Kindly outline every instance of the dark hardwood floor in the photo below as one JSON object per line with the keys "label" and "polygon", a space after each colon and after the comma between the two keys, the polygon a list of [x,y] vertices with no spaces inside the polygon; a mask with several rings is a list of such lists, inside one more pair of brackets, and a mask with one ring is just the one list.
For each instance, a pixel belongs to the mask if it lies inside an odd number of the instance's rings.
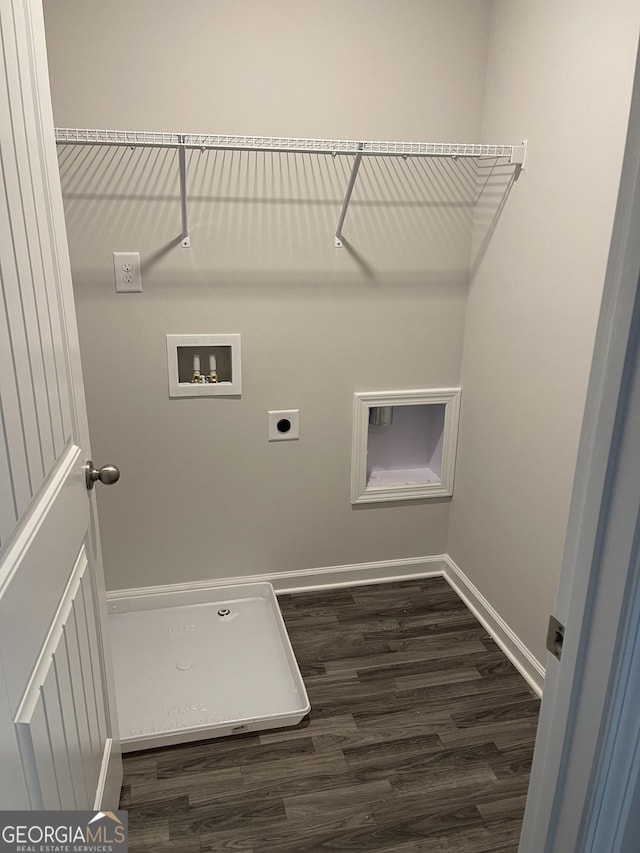
{"label": "dark hardwood floor", "polygon": [[195,853],[225,850],[261,853],[298,851],[438,851],[442,853],[517,853],[540,702],[519,674],[443,579],[427,579],[283,596],[279,600],[313,708],[300,726],[125,755],[121,807],[129,810],[130,853]]}

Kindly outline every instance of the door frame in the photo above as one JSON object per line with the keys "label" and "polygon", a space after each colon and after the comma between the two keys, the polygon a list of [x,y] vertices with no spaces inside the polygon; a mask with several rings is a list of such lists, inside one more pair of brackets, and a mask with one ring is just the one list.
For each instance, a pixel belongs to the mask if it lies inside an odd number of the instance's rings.
{"label": "door frame", "polygon": [[635,748],[640,740],[640,597],[638,591],[640,576],[640,141],[640,61],[636,71],[621,179],[580,443],[555,616],[566,628],[561,661],[549,655],[539,727],[519,853],[598,853],[637,850],[637,835],[632,839],[636,846],[628,847],[627,821],[633,818],[632,804],[640,795],[640,756]]}

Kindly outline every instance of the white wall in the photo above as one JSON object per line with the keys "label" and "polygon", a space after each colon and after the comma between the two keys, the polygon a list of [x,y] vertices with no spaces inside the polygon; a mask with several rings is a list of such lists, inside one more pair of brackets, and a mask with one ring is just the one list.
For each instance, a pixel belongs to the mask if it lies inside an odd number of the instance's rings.
{"label": "white wall", "polygon": [[560,568],[580,426],[618,186],[638,39],[640,7],[630,0],[606,3],[498,0],[493,5],[483,128],[484,138],[528,138],[531,151],[526,172],[512,190],[491,237],[477,254],[468,300],[462,374],[463,393],[458,462],[448,548],[454,560],[541,662],[546,660],[544,645],[548,615],[552,612]]}
{"label": "white wall", "polygon": [[[122,482],[98,496],[108,587],[114,588],[444,553],[450,508],[447,500],[351,508],[349,498],[352,392],[453,386],[459,383],[475,177],[466,163],[368,161],[363,167],[345,229],[354,250],[335,251],[332,238],[350,168],[347,160],[318,157],[196,153],[188,160],[192,249],[180,249],[176,162],[173,152],[68,147],[60,152],[94,459],[122,466]],[[475,141],[480,133],[490,6],[477,0],[360,0],[301,3],[294,0],[174,0],[97,3],[44,0],[55,116],[58,126],[437,141]],[[243,398],[168,400],[165,356],[166,333],[242,333]],[[144,291],[140,296],[114,294],[111,252],[141,251]],[[266,441],[267,409],[300,407],[301,441],[270,444]]]}

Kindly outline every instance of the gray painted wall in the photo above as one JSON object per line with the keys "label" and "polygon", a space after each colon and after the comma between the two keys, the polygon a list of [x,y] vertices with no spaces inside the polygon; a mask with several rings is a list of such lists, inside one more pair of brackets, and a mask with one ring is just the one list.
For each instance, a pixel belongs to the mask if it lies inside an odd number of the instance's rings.
{"label": "gray painted wall", "polygon": [[[107,587],[115,588],[437,554],[446,551],[449,502],[437,501],[352,508],[349,501],[352,393],[358,391],[456,386],[459,381],[476,175],[467,163],[381,161],[364,164],[344,231],[354,250],[335,250],[332,237],[351,166],[346,160],[292,155],[194,154],[188,164],[193,248],[180,249],[177,168],[173,152],[68,147],[60,152],[94,459],[121,465],[122,482],[98,495]],[[58,125],[275,135],[473,142],[479,138],[490,15],[487,1],[358,0],[304,4],[290,0],[238,0],[234,2],[147,0],[103,3],[45,2],[55,121]],[[243,398],[168,400],[164,338],[166,333],[242,333]],[[115,295],[111,252],[141,251],[143,266],[143,294]],[[267,443],[267,409],[300,408],[300,442]]]}
{"label": "gray painted wall", "polygon": [[451,513],[449,553],[538,659],[544,663],[547,618],[553,609],[560,569],[577,448],[620,174],[638,40],[640,9],[636,2],[499,2],[493,8],[483,128],[484,137],[529,138],[530,154],[526,174],[514,188],[471,280],[468,301],[462,375],[463,392],[456,486]]}

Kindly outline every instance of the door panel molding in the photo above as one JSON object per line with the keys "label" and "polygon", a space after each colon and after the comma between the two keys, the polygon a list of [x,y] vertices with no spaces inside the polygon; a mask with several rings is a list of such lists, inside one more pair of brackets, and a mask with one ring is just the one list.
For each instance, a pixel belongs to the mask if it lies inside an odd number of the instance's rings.
{"label": "door panel molding", "polygon": [[[16,731],[25,769],[26,780],[31,802],[42,808],[62,808],[64,803],[76,809],[90,809],[93,805],[100,780],[102,760],[107,734],[104,711],[105,697],[100,661],[95,644],[91,642],[88,624],[91,617],[87,612],[87,587],[91,587],[91,570],[87,548],[83,543],[68,585],[15,718]],[[43,775],[49,784],[42,786]],[[74,771],[82,775],[74,779]]]}

